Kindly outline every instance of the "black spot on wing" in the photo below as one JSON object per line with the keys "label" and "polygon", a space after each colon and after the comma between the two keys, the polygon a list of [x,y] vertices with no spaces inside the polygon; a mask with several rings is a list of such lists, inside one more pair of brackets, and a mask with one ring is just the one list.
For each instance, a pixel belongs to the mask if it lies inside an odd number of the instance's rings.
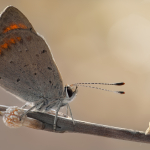
{"label": "black spot on wing", "polygon": [[18,78],[17,81],[18,82],[21,80]]}
{"label": "black spot on wing", "polygon": [[47,68],[50,70],[52,70],[52,68],[50,67]]}
{"label": "black spot on wing", "polygon": [[42,50],[41,53],[42,54],[48,52],[46,50]]}

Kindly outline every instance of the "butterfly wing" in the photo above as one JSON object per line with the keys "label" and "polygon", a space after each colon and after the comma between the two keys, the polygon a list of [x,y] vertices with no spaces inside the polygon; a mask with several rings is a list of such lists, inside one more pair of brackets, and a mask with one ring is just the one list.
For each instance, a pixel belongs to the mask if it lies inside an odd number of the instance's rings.
{"label": "butterfly wing", "polygon": [[[37,101],[44,98],[49,100],[59,98],[63,96],[63,84],[61,76],[59,71],[55,63],[51,53],[48,46],[44,40],[35,32],[31,24],[26,18],[20,11],[13,7],[8,7],[1,16],[0,21],[0,32],[3,34],[0,34],[0,86],[20,98],[27,101],[32,102]],[[19,28],[13,28],[13,25],[15,25]],[[21,28],[25,25],[27,28]],[[24,25],[22,27],[18,24]],[[32,27],[32,31],[30,30]]]}
{"label": "butterfly wing", "polygon": [[19,28],[22,29],[20,28],[24,29],[28,29],[32,30],[32,32],[36,33],[36,32],[31,24],[25,16],[16,8],[12,6],[10,6],[6,8],[2,13],[0,19],[0,34],[5,33],[11,30]]}

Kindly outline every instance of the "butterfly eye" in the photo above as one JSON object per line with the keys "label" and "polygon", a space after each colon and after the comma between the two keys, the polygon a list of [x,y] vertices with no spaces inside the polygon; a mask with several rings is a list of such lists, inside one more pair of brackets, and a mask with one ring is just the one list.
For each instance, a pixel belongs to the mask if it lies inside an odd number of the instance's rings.
{"label": "butterfly eye", "polygon": [[68,86],[67,87],[67,92],[69,97],[70,97],[74,94],[73,93],[72,89]]}

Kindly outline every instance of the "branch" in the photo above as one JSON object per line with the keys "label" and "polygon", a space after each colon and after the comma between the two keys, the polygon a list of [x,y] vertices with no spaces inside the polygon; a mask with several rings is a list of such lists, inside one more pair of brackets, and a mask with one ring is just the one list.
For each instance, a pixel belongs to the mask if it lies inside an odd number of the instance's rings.
{"label": "branch", "polygon": [[[61,114],[59,114],[57,122],[57,127],[55,132],[63,133],[66,132],[79,133],[90,134],[94,135],[107,137],[112,138],[125,140],[137,142],[150,143],[150,135],[145,135],[145,133],[141,131],[137,131],[129,129],[122,128],[104,125],[97,124],[81,121],[77,120],[73,120],[75,121],[75,125],[73,125],[71,118],[59,117],[63,115]],[[32,111],[27,114],[28,117],[33,118],[33,123],[31,120],[31,123],[28,127],[34,128],[47,131],[53,132],[53,127],[54,115],[52,115],[45,113]],[[0,110],[1,112],[5,111],[8,107],[9,106],[0,105]]]}

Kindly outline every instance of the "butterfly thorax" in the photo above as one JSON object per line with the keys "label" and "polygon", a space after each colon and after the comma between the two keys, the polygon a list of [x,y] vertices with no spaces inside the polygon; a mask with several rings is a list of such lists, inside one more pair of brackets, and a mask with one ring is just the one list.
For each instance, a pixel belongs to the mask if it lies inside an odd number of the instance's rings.
{"label": "butterfly thorax", "polygon": [[44,99],[46,98],[41,99],[38,101],[34,102],[33,106],[34,105],[36,105],[36,110],[41,111],[46,111],[46,112],[52,109],[55,110],[56,110],[60,101],[62,102],[61,107],[65,106],[66,105],[70,102],[74,100],[73,99],[76,97],[78,90],[76,85],[76,87],[74,90],[73,86],[66,85],[64,88],[64,90],[63,97],[50,99]]}

